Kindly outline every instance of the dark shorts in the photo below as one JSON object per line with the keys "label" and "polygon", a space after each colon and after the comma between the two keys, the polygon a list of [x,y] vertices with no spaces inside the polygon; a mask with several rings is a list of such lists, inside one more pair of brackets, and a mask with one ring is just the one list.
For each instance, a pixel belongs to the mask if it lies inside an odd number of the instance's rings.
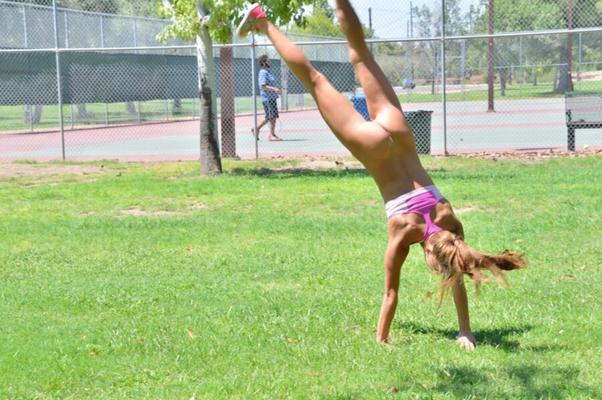
{"label": "dark shorts", "polygon": [[265,113],[265,119],[268,120],[275,120],[279,118],[279,114],[278,109],[277,100],[273,99],[275,100],[269,100],[265,102],[263,102],[263,105]]}

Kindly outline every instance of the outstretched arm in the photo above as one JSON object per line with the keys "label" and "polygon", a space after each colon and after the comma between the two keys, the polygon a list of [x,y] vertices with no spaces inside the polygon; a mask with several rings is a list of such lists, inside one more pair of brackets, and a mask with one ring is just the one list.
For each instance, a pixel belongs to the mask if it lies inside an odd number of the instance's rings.
{"label": "outstretched arm", "polygon": [[384,294],[377,329],[376,340],[379,342],[387,342],[390,328],[395,312],[398,301],[398,296],[400,273],[402,265],[408,254],[409,250],[409,246],[403,245],[400,240],[390,239],[385,255],[384,268],[385,277]]}
{"label": "outstretched arm", "polygon": [[453,296],[457,314],[459,327],[459,333],[457,337],[457,340],[461,347],[471,351],[476,347],[476,341],[471,331],[467,297],[463,275],[453,287]]}

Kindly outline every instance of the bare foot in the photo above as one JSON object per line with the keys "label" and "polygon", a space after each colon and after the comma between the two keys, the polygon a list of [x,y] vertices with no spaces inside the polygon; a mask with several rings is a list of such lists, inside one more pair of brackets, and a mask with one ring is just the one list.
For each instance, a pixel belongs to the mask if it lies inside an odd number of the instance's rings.
{"label": "bare foot", "polygon": [[377,340],[377,343],[390,350],[394,350],[398,348],[398,347],[390,343],[389,342],[388,338],[387,340]]}
{"label": "bare foot", "polygon": [[269,139],[269,141],[281,141],[284,140],[276,136],[270,136]]}
{"label": "bare foot", "polygon": [[462,348],[468,351],[474,351],[476,346],[477,345],[476,340],[472,334],[473,333],[468,333],[462,334],[462,333],[457,336],[457,342],[460,346]]}

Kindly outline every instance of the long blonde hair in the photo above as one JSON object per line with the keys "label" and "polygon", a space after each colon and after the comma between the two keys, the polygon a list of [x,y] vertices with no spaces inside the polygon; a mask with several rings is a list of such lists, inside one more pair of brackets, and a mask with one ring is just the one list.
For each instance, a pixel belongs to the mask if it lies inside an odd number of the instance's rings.
{"label": "long blonde hair", "polygon": [[476,286],[477,295],[481,284],[488,281],[487,277],[480,271],[488,269],[502,286],[508,286],[502,270],[512,270],[526,268],[526,262],[522,253],[505,251],[497,255],[492,255],[481,253],[468,246],[460,236],[448,231],[441,231],[430,236],[424,244],[426,261],[430,268],[442,275],[441,292],[441,299],[449,288],[453,287],[463,274],[469,275]]}

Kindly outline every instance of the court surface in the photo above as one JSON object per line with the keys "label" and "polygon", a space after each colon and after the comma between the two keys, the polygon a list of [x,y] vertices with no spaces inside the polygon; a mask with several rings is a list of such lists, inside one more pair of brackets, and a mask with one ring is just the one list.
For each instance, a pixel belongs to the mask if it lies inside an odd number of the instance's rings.
{"label": "court surface", "polygon": [[[444,138],[443,103],[419,103],[404,105],[404,111],[432,110],[431,149],[432,154],[443,154],[446,140],[448,153],[521,151],[554,149],[567,150],[567,130],[565,122],[564,99],[551,99],[496,101],[496,112],[486,112],[486,102],[450,102],[447,106],[447,138]],[[65,131],[65,155],[67,160],[111,159],[148,161],[157,160],[198,160],[200,148],[198,119],[173,122],[151,123],[141,125],[105,126]],[[254,117],[250,115],[238,116],[235,120],[237,156],[246,159],[261,157],[332,156],[349,154],[329,130],[316,109],[299,111],[282,112],[277,128],[277,133],[284,141],[268,142],[266,125],[259,140],[256,144],[251,132]],[[30,160],[50,160],[62,158],[61,133],[57,130],[39,133],[0,134],[0,159],[5,160],[25,159]],[[577,149],[602,147],[602,129],[583,129],[576,132]]]}

